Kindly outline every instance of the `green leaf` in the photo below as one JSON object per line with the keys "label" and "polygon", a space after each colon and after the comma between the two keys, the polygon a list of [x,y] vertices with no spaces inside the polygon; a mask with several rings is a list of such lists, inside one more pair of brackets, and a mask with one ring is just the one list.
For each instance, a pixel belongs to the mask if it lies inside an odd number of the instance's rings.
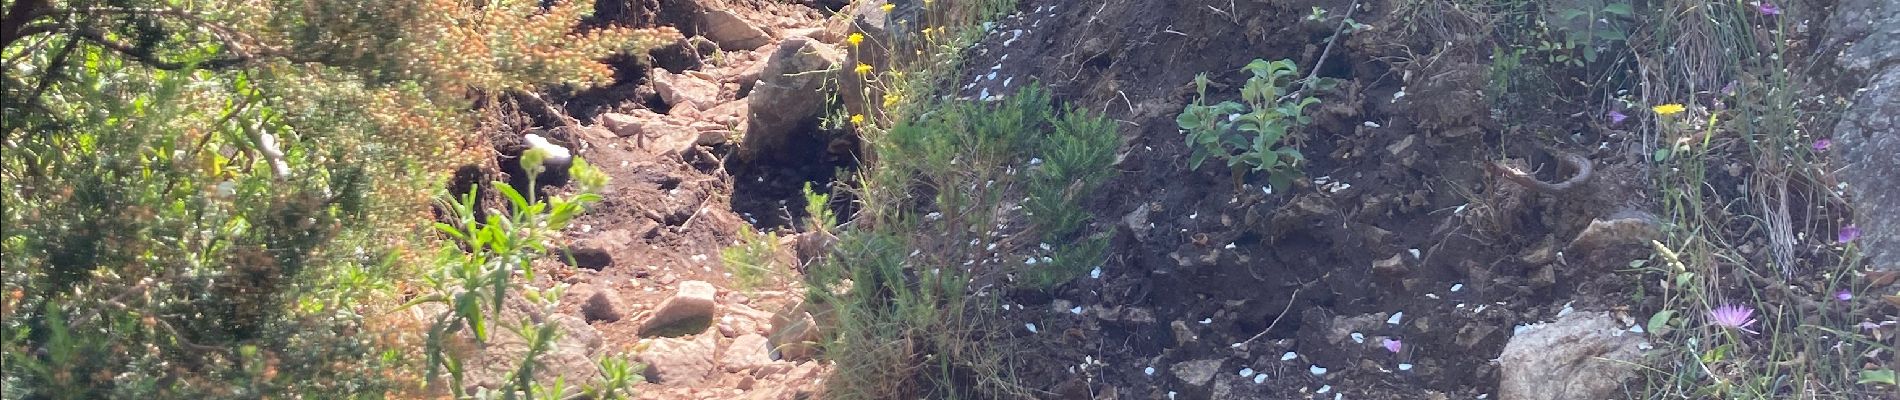
{"label": "green leaf", "polygon": [[1675,310],[1664,310],[1657,313],[1651,317],[1646,325],[1646,330],[1653,335],[1661,336],[1666,334],[1673,328],[1668,324],[1675,314]]}
{"label": "green leaf", "polygon": [[1630,3],[1614,3],[1605,6],[1602,11],[1606,13],[1627,17],[1633,15],[1633,9]]}
{"label": "green leaf", "polygon": [[1268,177],[1269,184],[1273,189],[1274,191],[1283,193],[1291,187],[1293,177],[1292,174],[1286,173],[1270,173]]}
{"label": "green leaf", "polygon": [[1657,162],[1661,162],[1667,160],[1670,156],[1672,152],[1667,148],[1659,148],[1654,151],[1653,156],[1653,160]]}
{"label": "green leaf", "polygon": [[1863,370],[1858,373],[1859,377],[1858,384],[1874,384],[1897,385],[1896,372],[1892,369],[1878,369],[1876,370]]}

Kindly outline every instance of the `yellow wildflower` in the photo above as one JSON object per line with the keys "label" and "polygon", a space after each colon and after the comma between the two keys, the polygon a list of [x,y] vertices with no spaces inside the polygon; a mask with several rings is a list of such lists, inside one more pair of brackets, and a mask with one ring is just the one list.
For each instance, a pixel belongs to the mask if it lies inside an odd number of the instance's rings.
{"label": "yellow wildflower", "polygon": [[872,67],[870,65],[862,63],[858,63],[854,70],[858,75],[863,76],[868,75],[872,71]]}
{"label": "yellow wildflower", "polygon": [[847,37],[847,42],[852,46],[857,46],[863,41],[864,37],[861,33],[852,33]]}
{"label": "yellow wildflower", "polygon": [[865,121],[865,117],[861,114],[855,114],[850,117],[851,123],[856,126],[862,126]]}
{"label": "yellow wildflower", "polygon": [[888,109],[893,107],[897,104],[900,99],[899,95],[893,94],[885,94],[883,100],[883,107]]}
{"label": "yellow wildflower", "polygon": [[1676,103],[1670,103],[1668,104],[1664,104],[1652,107],[1652,110],[1659,115],[1672,115],[1686,110],[1684,105]]}
{"label": "yellow wildflower", "polygon": [[894,8],[894,4],[888,3],[881,5],[882,12],[883,11],[887,13],[891,12]]}

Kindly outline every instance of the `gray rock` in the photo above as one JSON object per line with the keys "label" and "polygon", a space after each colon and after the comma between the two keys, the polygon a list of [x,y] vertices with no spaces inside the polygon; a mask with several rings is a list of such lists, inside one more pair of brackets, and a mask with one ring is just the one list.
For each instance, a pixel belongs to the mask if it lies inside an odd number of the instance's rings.
{"label": "gray rock", "polygon": [[[541,354],[532,361],[535,365],[535,380],[545,385],[559,379],[570,385],[585,385],[597,382],[601,379],[596,358],[602,345],[602,338],[598,332],[579,318],[563,314],[547,316],[545,322],[553,325],[558,334],[547,351]],[[490,341],[480,347],[476,356],[467,363],[469,369],[464,382],[465,389],[474,392],[503,389],[510,385],[506,378],[522,366],[531,344],[512,329],[494,329]],[[504,311],[502,324],[519,324],[524,322],[525,315]]]}
{"label": "gray rock", "polygon": [[800,304],[772,316],[772,326],[769,341],[772,351],[776,352],[778,359],[796,361],[809,360],[817,355],[817,345],[821,332],[817,321],[805,304]]}
{"label": "gray rock", "polygon": [[700,332],[710,325],[716,311],[716,302],[717,289],[709,283],[701,281],[685,281],[680,283],[676,294],[663,301],[643,324],[640,330],[641,336],[681,336]]}
{"label": "gray rock", "polygon": [[1501,371],[1500,400],[1597,400],[1617,397],[1624,381],[1635,376],[1644,341],[1640,334],[1629,332],[1605,312],[1575,312],[1551,322],[1527,327],[1509,340],[1499,358]]}
{"label": "gray rock", "polygon": [[602,286],[595,288],[592,293],[585,298],[581,308],[582,315],[587,322],[601,321],[606,322],[616,322],[624,318],[626,314],[627,304],[618,291],[610,287]]}
{"label": "gray rock", "polygon": [[701,14],[702,34],[719,45],[720,49],[728,51],[745,50],[752,50],[769,43],[771,39],[765,31],[735,14],[725,10],[709,10]]}
{"label": "gray rock", "polygon": [[1863,233],[1855,244],[1875,269],[1900,270],[1900,187],[1891,183],[1900,180],[1900,111],[1900,4],[1889,0],[1843,0],[1829,19],[1827,48],[1844,48],[1835,63],[1851,77],[1868,79],[1865,87],[1851,95],[1853,103],[1845,109],[1833,132],[1834,148],[1843,163],[1840,178],[1848,187],[1857,216],[1855,223]]}
{"label": "gray rock", "polygon": [[674,386],[685,386],[694,385],[704,381],[714,372],[716,365],[714,359],[716,348],[716,337],[711,334],[701,334],[692,339],[682,338],[671,338],[655,339],[647,343],[647,347],[635,357],[636,361],[646,366],[644,373],[648,381]]}
{"label": "gray rock", "polygon": [[1847,185],[1858,214],[1855,223],[1862,233],[1856,244],[1870,265],[1877,269],[1900,270],[1900,185],[1892,184],[1900,181],[1900,66],[1892,66],[1878,76],[1843,114],[1835,129],[1835,146],[1845,164],[1841,171],[1841,178]]}
{"label": "gray rock", "polygon": [[1216,358],[1175,363],[1170,369],[1173,375],[1189,387],[1197,389],[1205,389],[1221,366],[1224,360]]}
{"label": "gray rock", "polygon": [[769,57],[752,92],[747,98],[749,115],[740,154],[743,159],[754,160],[764,157],[784,158],[793,152],[786,151],[794,134],[806,134],[802,128],[818,119],[823,111],[828,95],[825,82],[832,77],[826,71],[835,71],[843,55],[831,46],[803,37],[794,37],[781,42],[778,49]]}
{"label": "gray rock", "polygon": [[1566,254],[1586,262],[1584,266],[1594,272],[1606,272],[1612,269],[1626,267],[1631,260],[1648,258],[1653,250],[1651,242],[1661,237],[1661,227],[1656,218],[1646,212],[1630,210],[1618,213],[1605,218],[1594,219],[1565,249]]}

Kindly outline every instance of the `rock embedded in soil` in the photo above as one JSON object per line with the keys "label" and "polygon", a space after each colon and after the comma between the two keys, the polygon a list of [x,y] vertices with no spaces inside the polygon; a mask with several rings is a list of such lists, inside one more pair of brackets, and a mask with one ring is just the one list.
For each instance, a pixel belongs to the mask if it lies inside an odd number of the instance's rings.
{"label": "rock embedded in soil", "polygon": [[736,372],[755,368],[773,362],[769,354],[769,339],[764,336],[756,334],[748,334],[735,338],[727,347],[721,359],[721,365],[727,372]]}
{"label": "rock embedded in soil", "polygon": [[744,50],[751,50],[767,44],[771,41],[771,37],[761,28],[730,11],[724,10],[708,10],[700,15],[702,27],[701,33],[709,39],[718,44],[721,50],[729,51]]}
{"label": "rock embedded in soil", "polygon": [[1642,351],[1640,347],[1645,341],[1641,335],[1628,332],[1605,312],[1573,312],[1555,321],[1526,327],[1510,339],[1499,358],[1501,371],[1500,400],[1591,400],[1613,398],[1621,391],[1625,380],[1634,377]]}
{"label": "rock embedded in soil", "polygon": [[700,334],[693,338],[670,338],[654,339],[647,343],[647,347],[636,356],[636,361],[646,366],[644,373],[649,381],[675,386],[698,384],[708,378],[715,370],[716,337],[710,334]]}
{"label": "rock embedded in soil", "polygon": [[816,356],[816,343],[820,338],[820,328],[817,321],[804,302],[773,316],[771,332],[769,339],[771,349],[777,353],[779,359],[797,361],[808,360]]}
{"label": "rock embedded in soil", "polygon": [[820,117],[829,94],[824,90],[826,81],[833,78],[826,71],[831,71],[839,66],[842,55],[834,47],[803,37],[795,37],[784,40],[768,59],[752,92],[747,98],[748,115],[744,141],[741,147],[741,158],[747,160],[758,160],[763,157],[786,161],[793,152],[787,151],[795,135],[804,134],[808,126]]}
{"label": "rock embedded in soil", "polygon": [[718,84],[696,76],[687,74],[674,74],[661,70],[653,70],[652,83],[664,103],[675,108],[688,107],[694,110],[708,110],[718,105],[718,97],[720,90]]}
{"label": "rock embedded in soil", "polygon": [[1564,249],[1567,255],[1587,262],[1584,267],[1593,268],[1593,272],[1605,272],[1626,266],[1631,260],[1648,258],[1652,251],[1651,242],[1661,237],[1661,227],[1656,218],[1646,212],[1629,210],[1604,218],[1595,219]]}
{"label": "rock embedded in soil", "polygon": [[[560,379],[571,385],[591,384],[601,379],[596,358],[603,342],[599,332],[577,317],[563,314],[546,316],[545,323],[553,324],[560,333],[547,350],[536,358],[535,380],[545,385]],[[473,391],[480,389],[500,389],[508,385],[507,378],[519,367],[529,350],[529,343],[512,329],[497,329],[489,342],[481,347],[480,354],[469,363],[469,370],[464,383],[466,389]],[[503,324],[520,324],[527,316],[504,310]]]}
{"label": "rock embedded in soil", "polygon": [[1197,390],[1204,390],[1221,367],[1224,359],[1214,358],[1176,363],[1170,369],[1174,376],[1188,386]]}
{"label": "rock embedded in soil", "polygon": [[641,326],[640,336],[679,336],[698,332],[711,324],[715,314],[717,289],[712,284],[701,281],[684,281],[679,284],[677,292],[671,297],[663,301]]}

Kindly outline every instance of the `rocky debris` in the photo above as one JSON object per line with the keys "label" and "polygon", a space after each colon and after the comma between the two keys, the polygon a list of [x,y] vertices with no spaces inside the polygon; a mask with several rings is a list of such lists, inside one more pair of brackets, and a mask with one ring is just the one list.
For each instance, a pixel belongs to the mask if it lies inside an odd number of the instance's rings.
{"label": "rocky debris", "polygon": [[[617,137],[632,137],[636,146],[655,154],[680,153],[695,145],[717,145],[725,142],[730,131],[724,130],[724,125],[715,124],[687,119],[679,116],[663,115],[644,110],[635,110],[629,113],[607,113],[599,116],[600,125],[605,127]],[[694,112],[696,117],[717,118],[723,115],[712,112]],[[714,111],[729,111],[723,104]],[[701,129],[708,124],[710,129]],[[728,103],[742,103],[737,101]]]}
{"label": "rocky debris", "polygon": [[842,57],[834,47],[803,37],[793,37],[781,42],[777,50],[767,59],[752,93],[747,97],[748,109],[747,127],[741,151],[742,160],[757,160],[761,157],[784,157],[792,152],[786,151],[794,134],[801,134],[804,127],[816,120],[823,111],[828,94],[822,90],[830,76],[824,72],[836,69]]}
{"label": "rocky debris", "polygon": [[751,50],[768,44],[772,39],[763,29],[727,10],[708,10],[700,14],[701,34],[719,45],[720,49],[728,51],[745,50]]}
{"label": "rocky debris", "polygon": [[1382,277],[1402,277],[1407,275],[1409,268],[1404,259],[1405,254],[1396,254],[1388,258],[1374,261],[1371,268]]}
{"label": "rocky debris", "polygon": [[613,265],[613,253],[627,248],[633,241],[633,236],[631,231],[624,229],[611,229],[592,236],[578,240],[572,245],[567,247],[564,256],[557,257],[557,261],[569,263],[573,266],[598,271]]}
{"label": "rocky debris", "polygon": [[1506,344],[1499,359],[1501,371],[1500,400],[1591,400],[1615,397],[1626,380],[1634,376],[1644,339],[1638,334],[1628,332],[1605,312],[1573,312],[1552,322],[1525,327]]}
{"label": "rocky debris", "polygon": [[820,328],[809,307],[809,303],[801,303],[773,316],[772,321],[772,329],[769,339],[770,348],[776,352],[778,359],[798,361],[808,360],[815,356],[817,351],[816,343],[819,339]]}
{"label": "rocky debris", "polygon": [[702,281],[684,281],[679,283],[677,292],[671,297],[661,303],[642,325],[640,332],[640,336],[680,336],[699,332],[711,324],[715,314],[717,289],[712,284]]}
{"label": "rocky debris", "polygon": [[773,362],[770,356],[769,341],[765,336],[754,334],[747,334],[734,339],[725,351],[721,359],[721,365],[727,372],[736,372],[755,368]]}
{"label": "rocky debris", "polygon": [[720,90],[719,85],[698,76],[690,74],[675,74],[660,70],[654,70],[651,79],[657,93],[666,104],[675,108],[674,114],[679,114],[677,108],[688,107],[694,110],[706,110],[718,105]]}
{"label": "rocky debris", "polygon": [[700,334],[693,338],[670,338],[652,339],[646,343],[646,348],[635,357],[636,361],[646,366],[644,373],[647,379],[652,382],[676,386],[695,385],[707,379],[715,370],[714,357],[717,345],[715,336],[710,334]]}
{"label": "rocky debris", "polygon": [[1865,79],[1865,86],[1851,95],[1853,102],[1844,111],[1834,129],[1833,146],[1843,164],[1840,175],[1858,213],[1856,221],[1842,221],[1843,225],[1852,223],[1862,232],[1855,244],[1875,269],[1900,271],[1900,187],[1890,183],[1900,180],[1900,116],[1900,66],[1900,4],[1882,0],[1845,0],[1835,8],[1835,15],[1829,19],[1830,45],[1846,46],[1835,63],[1855,79]]}
{"label": "rocky debris", "polygon": [[1176,363],[1170,369],[1173,375],[1189,387],[1198,390],[1206,389],[1217,371],[1219,370],[1224,360],[1217,358]]}

